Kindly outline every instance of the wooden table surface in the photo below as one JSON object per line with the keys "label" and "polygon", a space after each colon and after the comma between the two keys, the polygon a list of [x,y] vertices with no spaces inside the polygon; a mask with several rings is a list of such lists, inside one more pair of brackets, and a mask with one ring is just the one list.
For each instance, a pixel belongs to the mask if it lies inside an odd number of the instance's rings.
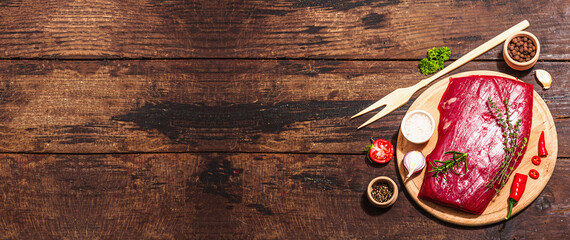
{"label": "wooden table surface", "polygon": [[[403,239],[569,239],[570,204],[570,93],[570,3],[565,0],[476,1],[320,0],[226,0],[164,1],[142,0],[115,1],[101,0],[10,0],[0,1],[0,239],[192,239],[196,238],[281,239]],[[501,45],[447,75],[472,70],[489,70],[507,73],[533,85],[551,110],[558,133],[559,151],[555,171],[546,188],[529,207],[509,221],[482,227],[462,227],[439,221],[415,204],[397,176],[395,160],[384,166],[368,164],[362,150],[371,137],[388,139],[395,145],[400,123],[411,102],[360,131],[355,129],[373,114],[350,121],[348,117],[397,88],[412,85],[424,78],[416,65],[431,47],[448,46],[452,51],[452,61],[525,18],[531,23],[527,30],[538,36],[543,50],[534,69],[520,72],[511,70],[502,59]],[[369,180],[383,174],[396,180],[401,194],[391,209],[374,208],[363,195]],[[536,68],[550,72],[554,80],[551,90],[543,90],[533,76]]]}

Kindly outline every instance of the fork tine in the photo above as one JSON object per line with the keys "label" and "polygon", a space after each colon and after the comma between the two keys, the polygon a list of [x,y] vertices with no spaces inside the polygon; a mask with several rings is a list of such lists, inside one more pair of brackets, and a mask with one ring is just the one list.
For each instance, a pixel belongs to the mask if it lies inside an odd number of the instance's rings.
{"label": "fork tine", "polygon": [[411,97],[415,92],[424,87],[433,81],[466,63],[503,42],[511,35],[528,27],[529,23],[526,19],[518,24],[512,27],[479,46],[458,59],[440,71],[430,77],[423,80],[410,87],[397,89],[372,105],[351,117],[352,119],[386,104],[386,107],[377,114],[360,126],[359,129],[380,118],[403,105],[410,100]]}
{"label": "fork tine", "polygon": [[359,129],[381,118],[391,112],[400,107],[401,106],[399,106],[392,104],[388,104],[388,105],[375,115],[357,128]]}
{"label": "fork tine", "polygon": [[351,117],[351,119],[355,118],[371,111],[380,107],[387,104],[385,103],[386,99],[386,96],[384,97],[373,104],[369,106],[363,110],[356,114]]}

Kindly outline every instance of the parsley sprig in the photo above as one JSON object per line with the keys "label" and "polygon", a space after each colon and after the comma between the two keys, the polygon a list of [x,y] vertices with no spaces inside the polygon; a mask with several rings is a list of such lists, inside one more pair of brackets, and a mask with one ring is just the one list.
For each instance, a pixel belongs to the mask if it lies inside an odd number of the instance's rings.
{"label": "parsley sprig", "polygon": [[446,46],[438,48],[435,47],[427,51],[427,58],[422,59],[419,64],[419,68],[422,74],[427,75],[434,73],[444,68],[444,61],[449,60],[451,54],[451,50]]}

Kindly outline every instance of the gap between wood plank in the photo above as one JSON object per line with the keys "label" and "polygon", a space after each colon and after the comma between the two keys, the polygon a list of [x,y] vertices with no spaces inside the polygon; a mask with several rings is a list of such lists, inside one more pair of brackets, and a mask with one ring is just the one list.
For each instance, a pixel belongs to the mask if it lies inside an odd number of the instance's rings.
{"label": "gap between wood plank", "polygon": [[[407,61],[412,62],[419,61],[422,59],[403,59],[399,58],[393,59],[384,59],[362,58],[282,58],[284,57],[276,58],[226,58],[222,57],[218,58],[184,57],[178,58],[162,58],[143,57],[139,58],[0,58],[0,61],[79,61],[150,61],[166,61],[170,60],[174,61],[187,60],[245,60],[274,61],[366,61],[377,62],[400,61]],[[504,61],[501,59],[475,59],[470,62],[499,62]],[[549,60],[538,60],[542,62],[570,62],[570,59],[551,59]],[[454,61],[458,58],[450,58],[449,61]]]}
{"label": "gap between wood plank", "polygon": [[258,152],[254,151],[250,152],[243,151],[199,151],[185,152],[168,151],[164,152],[105,152],[97,153],[93,152],[87,153],[80,153],[52,152],[0,152],[0,154],[9,154],[32,155],[125,155],[164,154],[210,154],[214,153],[227,154],[275,154],[279,155],[284,154],[310,155],[332,155],[353,156],[366,155],[363,153],[331,153],[323,152],[325,153],[303,152]]}
{"label": "gap between wood plank", "polygon": [[[110,155],[153,155],[162,154],[193,154],[197,155],[202,154],[211,154],[215,153],[222,154],[256,154],[279,155],[326,155],[349,156],[363,156],[366,154],[362,153],[357,154],[355,153],[321,153],[299,152],[244,152],[234,151],[236,152],[228,151],[198,151],[194,152],[134,152],[102,153],[67,153],[59,152],[45,153],[23,152],[0,152],[0,154],[25,155],[57,155],[80,156]],[[557,156],[557,159],[564,160],[570,160],[570,157]]]}

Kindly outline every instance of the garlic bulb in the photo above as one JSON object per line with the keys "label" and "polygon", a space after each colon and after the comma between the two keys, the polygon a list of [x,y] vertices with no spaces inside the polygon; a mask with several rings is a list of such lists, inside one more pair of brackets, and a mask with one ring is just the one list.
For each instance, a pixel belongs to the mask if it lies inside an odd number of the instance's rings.
{"label": "garlic bulb", "polygon": [[406,177],[405,181],[412,175],[417,172],[421,171],[425,166],[426,164],[426,160],[424,156],[421,152],[417,151],[410,151],[404,155],[403,162],[403,163],[406,168],[408,172],[408,174]]}
{"label": "garlic bulb", "polygon": [[552,79],[551,75],[546,71],[544,70],[536,70],[535,73],[536,77],[543,87],[543,89],[549,89],[551,85]]}

